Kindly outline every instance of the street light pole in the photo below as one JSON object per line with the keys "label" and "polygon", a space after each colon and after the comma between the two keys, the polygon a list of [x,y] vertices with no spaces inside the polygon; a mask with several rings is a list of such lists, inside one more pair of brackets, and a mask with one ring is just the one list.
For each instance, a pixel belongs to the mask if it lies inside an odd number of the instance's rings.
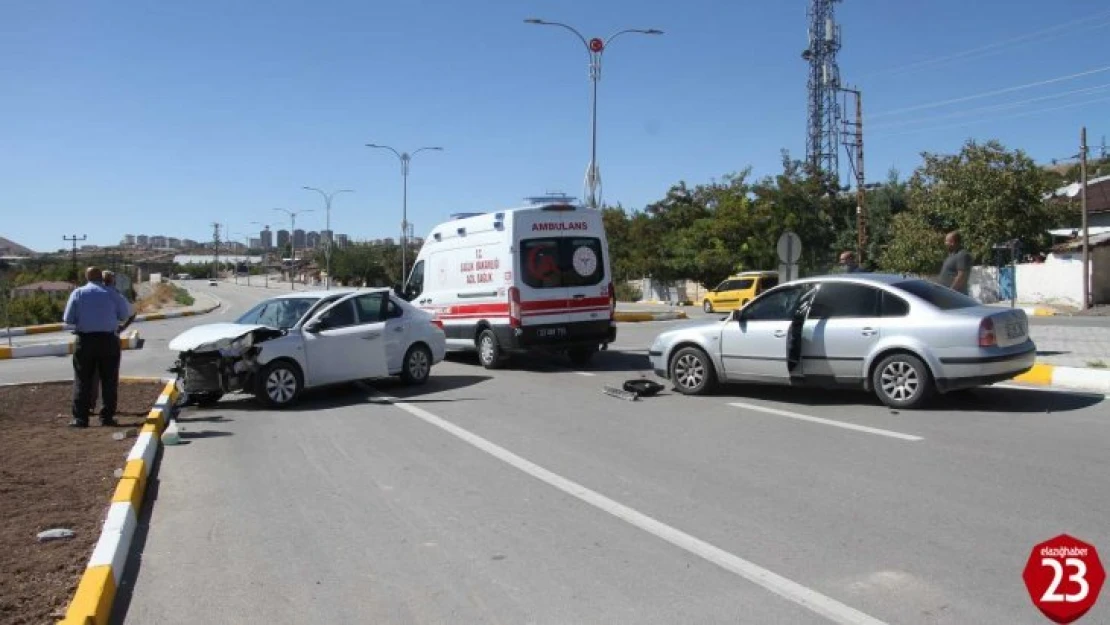
{"label": "street light pole", "polygon": [[[265,284],[265,288],[268,288],[268,269],[266,265],[267,263],[268,250],[263,244],[260,249],[262,262],[261,263],[262,267],[261,268],[264,275]],[[252,220],[251,225],[259,225],[268,228],[268,225],[261,222],[253,221]]]}
{"label": "street light pole", "polygon": [[325,290],[330,290],[331,273],[330,268],[331,250],[333,235],[330,224],[330,214],[332,198],[336,195],[342,193],[353,193],[353,190],[345,189],[339,190],[329,193],[317,188],[305,186],[302,189],[319,192],[324,198],[325,202],[327,239],[325,247],[326,267],[325,272],[326,276],[325,285]]}
{"label": "street light pole", "polygon": [[297,211],[292,211],[282,208],[274,208],[274,210],[283,212],[289,215],[291,219],[290,246],[291,248],[291,269],[290,274],[291,290],[295,290],[296,253],[295,236],[295,225],[297,215],[305,213],[314,212],[312,209],[308,209]]}
{"label": "street light pole", "polygon": [[597,153],[597,99],[598,85],[601,75],[601,62],[604,51],[616,37],[626,33],[635,33],[649,35],[662,35],[663,31],[656,29],[627,29],[616,32],[605,39],[597,38],[586,39],[578,30],[566,24],[533,18],[523,20],[529,24],[555,26],[568,30],[578,37],[585,47],[589,58],[589,76],[592,83],[591,108],[591,159],[587,170],[585,183],[587,187],[587,204],[592,208],[599,208],[601,179],[596,157]]}
{"label": "street light pole", "polygon": [[389,150],[397,156],[401,163],[401,170],[403,181],[403,215],[401,233],[401,281],[403,286],[407,279],[407,258],[408,236],[407,205],[407,181],[409,170],[409,165],[413,156],[424,150],[444,151],[442,147],[421,147],[410,154],[406,152],[400,152],[389,146],[367,143],[366,147]]}

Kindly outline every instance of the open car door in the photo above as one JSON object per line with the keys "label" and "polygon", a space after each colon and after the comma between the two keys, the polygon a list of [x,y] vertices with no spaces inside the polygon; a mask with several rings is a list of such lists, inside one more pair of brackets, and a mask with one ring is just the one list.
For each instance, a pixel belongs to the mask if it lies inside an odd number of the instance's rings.
{"label": "open car door", "polygon": [[798,300],[794,308],[786,342],[787,352],[787,368],[791,379],[801,379],[803,375],[802,359],[803,355],[803,330],[816,295],[820,288],[820,284],[806,291]]}

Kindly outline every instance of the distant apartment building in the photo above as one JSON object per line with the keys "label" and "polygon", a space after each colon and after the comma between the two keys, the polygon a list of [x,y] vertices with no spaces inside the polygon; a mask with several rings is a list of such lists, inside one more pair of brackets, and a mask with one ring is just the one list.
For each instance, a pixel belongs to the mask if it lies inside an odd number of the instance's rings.
{"label": "distant apartment building", "polygon": [[336,234],[335,242],[337,247],[344,248],[349,245],[349,239],[348,235],[344,234]]}
{"label": "distant apartment building", "polygon": [[146,235],[137,235],[136,238],[136,246],[143,248],[149,247],[150,243],[149,237]]}
{"label": "distant apartment building", "polygon": [[334,232],[330,230],[321,230],[320,233],[320,240],[322,245],[329,241],[334,242]]}
{"label": "distant apartment building", "polygon": [[389,237],[390,238],[385,238],[383,241],[385,245],[391,246],[396,244],[396,242],[393,238]]}
{"label": "distant apartment building", "polygon": [[190,239],[183,239],[182,242],[182,247],[185,249],[192,249],[196,248],[200,245],[197,241]]}
{"label": "distant apartment building", "polygon": [[260,238],[249,238],[249,245],[250,249],[261,249],[262,247]]}
{"label": "distant apartment building", "polygon": [[290,234],[288,230],[281,229],[277,231],[277,247],[281,248],[283,249],[289,245],[290,241]]}
{"label": "distant apartment building", "polygon": [[182,243],[181,239],[173,237],[169,237],[167,240],[168,247],[176,250],[182,248]]}
{"label": "distant apartment building", "polygon": [[167,237],[159,235],[150,237],[149,242],[151,247],[155,249],[164,249],[168,247],[167,242],[168,244]]}
{"label": "distant apartment building", "polygon": [[268,225],[260,233],[259,237],[260,245],[259,247],[264,250],[269,250],[273,248],[273,234]]}
{"label": "distant apartment building", "polygon": [[128,247],[134,247],[136,244],[136,239],[135,235],[129,234],[125,234],[122,238],[121,245]]}
{"label": "distant apartment building", "polygon": [[305,247],[306,241],[306,232],[302,229],[296,229],[293,233],[293,245],[298,248],[302,248]]}
{"label": "distant apartment building", "polygon": [[315,248],[320,247],[321,241],[319,233],[315,231],[309,231],[306,236],[306,246],[309,248]]}

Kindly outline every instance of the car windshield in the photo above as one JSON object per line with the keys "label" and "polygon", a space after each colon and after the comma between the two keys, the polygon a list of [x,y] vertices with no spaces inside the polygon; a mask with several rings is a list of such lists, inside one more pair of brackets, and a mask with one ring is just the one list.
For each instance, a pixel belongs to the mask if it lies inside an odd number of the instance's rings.
{"label": "car windshield", "polygon": [[318,302],[320,298],[308,297],[300,297],[298,298],[276,298],[261,302],[237,319],[235,323],[254,325],[264,325],[280,329],[290,329]]}
{"label": "car windshield", "polygon": [[911,294],[925,301],[942,310],[950,310],[974,307],[980,305],[978,301],[970,297],[948,288],[925,280],[915,279],[893,284],[892,286],[898,289]]}

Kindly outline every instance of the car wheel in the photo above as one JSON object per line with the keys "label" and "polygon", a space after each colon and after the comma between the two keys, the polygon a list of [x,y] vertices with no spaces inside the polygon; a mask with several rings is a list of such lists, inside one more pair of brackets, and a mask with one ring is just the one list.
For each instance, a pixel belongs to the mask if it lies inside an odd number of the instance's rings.
{"label": "car wheel", "polygon": [[503,354],[495,334],[492,330],[487,328],[480,333],[477,340],[478,355],[480,364],[487,369],[495,369],[500,368],[503,364]]}
{"label": "car wheel", "polygon": [[579,347],[568,350],[568,356],[572,364],[577,367],[583,367],[589,364],[597,352],[597,347]]}
{"label": "car wheel", "polygon": [[690,395],[699,395],[709,393],[716,385],[716,374],[713,366],[708,356],[703,350],[693,347],[687,347],[678,351],[671,360],[669,376],[673,383],[676,390],[683,394]]}
{"label": "car wheel", "polygon": [[258,386],[254,395],[266,405],[273,408],[281,408],[292,404],[300,395],[303,389],[303,380],[299,369],[291,363],[283,361],[277,361],[266,367],[258,378]]}
{"label": "car wheel", "polygon": [[703,311],[706,313],[713,313],[714,309],[712,303],[708,300],[703,301]]}
{"label": "car wheel", "polygon": [[429,377],[432,364],[432,355],[429,349],[423,345],[412,345],[406,354],[403,363],[403,367],[400,377],[405,384],[412,385],[420,385],[426,383]]}
{"label": "car wheel", "polygon": [[909,354],[898,353],[884,358],[875,369],[872,378],[872,385],[875,393],[884,404],[892,408],[909,409],[920,407],[933,393],[933,382],[931,374],[925,364],[918,358]]}

